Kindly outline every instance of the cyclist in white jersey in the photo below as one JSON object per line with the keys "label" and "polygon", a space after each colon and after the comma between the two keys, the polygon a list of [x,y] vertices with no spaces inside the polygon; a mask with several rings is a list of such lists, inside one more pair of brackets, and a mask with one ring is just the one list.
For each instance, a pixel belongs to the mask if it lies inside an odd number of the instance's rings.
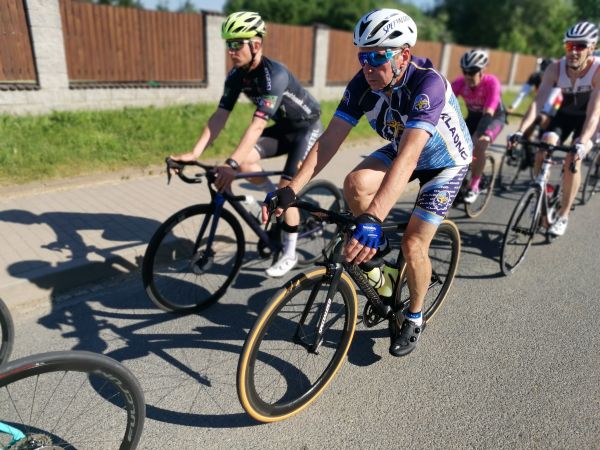
{"label": "cyclist in white jersey", "polygon": [[[581,182],[581,161],[592,147],[592,139],[599,124],[600,112],[600,58],[594,57],[593,52],[598,40],[598,27],[590,22],[579,22],[567,30],[564,37],[566,56],[550,65],[544,74],[540,88],[535,101],[522,121],[517,132],[509,138],[512,143],[516,142],[533,122],[539,110],[555,85],[562,90],[563,98],[561,106],[542,137],[543,141],[552,144],[565,141],[573,133],[574,151],[568,154],[565,160],[566,168],[575,162],[576,172],[564,170],[562,204],[559,218],[548,231],[558,237],[565,233],[568,222],[568,216]],[[539,173],[545,152],[540,151],[536,156],[535,172]]]}

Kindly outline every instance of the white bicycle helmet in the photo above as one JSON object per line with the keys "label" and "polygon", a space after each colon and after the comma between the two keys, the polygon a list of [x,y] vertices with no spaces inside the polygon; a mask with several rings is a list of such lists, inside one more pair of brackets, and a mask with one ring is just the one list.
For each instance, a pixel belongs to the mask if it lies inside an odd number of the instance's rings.
{"label": "white bicycle helmet", "polygon": [[473,69],[481,70],[487,65],[489,60],[487,51],[479,49],[473,49],[468,51],[462,56],[460,61],[460,65],[463,70],[475,70]]}
{"label": "white bicycle helmet", "polygon": [[598,27],[594,24],[589,22],[583,21],[584,22],[579,22],[567,30],[564,36],[563,42],[584,42],[588,45],[595,45],[598,40]]}
{"label": "white bicycle helmet", "polygon": [[354,30],[354,45],[360,47],[375,47],[398,48],[404,45],[414,46],[417,39],[417,27],[412,18],[402,11],[395,9],[378,9],[365,14],[357,23]]}

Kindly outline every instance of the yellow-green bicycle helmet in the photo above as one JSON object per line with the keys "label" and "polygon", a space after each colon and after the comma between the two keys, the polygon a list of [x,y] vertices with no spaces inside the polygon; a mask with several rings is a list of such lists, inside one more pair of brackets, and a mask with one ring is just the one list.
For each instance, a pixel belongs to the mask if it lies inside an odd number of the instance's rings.
{"label": "yellow-green bicycle helmet", "polygon": [[250,12],[242,11],[240,12],[233,13],[226,18],[222,25],[221,37],[224,39],[245,39],[257,36],[261,37],[266,34],[265,23],[257,12]]}

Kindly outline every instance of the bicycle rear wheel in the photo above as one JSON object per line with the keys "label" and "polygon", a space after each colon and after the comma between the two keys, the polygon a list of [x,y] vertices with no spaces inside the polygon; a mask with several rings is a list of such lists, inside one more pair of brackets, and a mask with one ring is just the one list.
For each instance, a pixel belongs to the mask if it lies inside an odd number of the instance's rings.
{"label": "bicycle rear wheel", "polygon": [[12,349],[14,338],[14,328],[11,315],[5,303],[0,298],[0,365],[6,362],[10,356]]}
{"label": "bicycle rear wheel", "polygon": [[[248,335],[239,360],[237,374],[237,386],[238,396],[243,407],[250,416],[261,422],[271,422],[285,419],[303,410],[319,396],[331,381],[342,364],[351,344],[357,317],[357,296],[351,281],[345,273],[341,275],[330,307],[326,308],[326,298],[330,283],[325,269],[317,269],[306,274],[301,274],[286,284],[285,288],[276,294],[262,312]],[[320,325],[323,335],[315,352],[311,347],[315,342],[322,314],[326,314],[326,321]]]}
{"label": "bicycle rear wheel", "polygon": [[490,155],[486,155],[486,160],[483,172],[482,173],[479,188],[479,194],[476,200],[472,203],[465,203],[465,211],[468,216],[472,218],[479,216],[484,210],[492,195],[494,185],[496,176],[495,165],[495,159]]}
{"label": "bicycle rear wheel", "polygon": [[590,160],[583,185],[582,190],[581,204],[585,204],[590,201],[597,188],[598,181],[600,177],[600,149],[595,149],[590,152]]}
{"label": "bicycle rear wheel", "polygon": [[212,304],[222,297],[239,272],[245,251],[245,238],[238,220],[224,208],[216,225],[211,251],[207,247],[208,238],[211,228],[215,223],[213,205],[193,205],[180,211],[169,218],[160,226],[151,239],[145,253],[142,268],[142,276],[145,289],[151,300],[160,308],[167,311],[190,312],[199,310]]}
{"label": "bicycle rear wheel", "polygon": [[505,231],[502,247],[500,263],[503,274],[507,276],[513,273],[522,262],[537,230],[540,218],[541,212],[538,207],[539,199],[542,191],[537,187],[531,187],[525,193],[519,201],[514,209]]}
{"label": "bicycle rear wheel", "polygon": [[[446,298],[453,282],[458,268],[461,248],[460,233],[455,223],[446,219],[438,228],[429,248],[429,256],[432,266],[432,273],[428,291],[425,297],[423,307],[423,314],[425,322],[431,320]],[[397,285],[395,297],[395,311],[404,311],[409,305],[410,299],[408,287],[406,280],[406,266],[404,262],[400,275],[402,282]]]}
{"label": "bicycle rear wheel", "polygon": [[[326,223],[304,210],[300,210],[300,222],[298,239],[297,244],[298,262],[298,266],[303,267],[314,264],[316,262],[323,259],[323,250],[327,251],[327,246],[333,239],[336,236],[339,226],[335,224]],[[327,210],[338,212],[344,209],[344,202],[342,194],[339,188],[329,181],[321,180],[317,180],[310,183],[299,193],[298,198]]]}
{"label": "bicycle rear wheel", "polygon": [[[120,450],[135,449],[141,436],[145,417],[145,405],[143,392],[139,383],[129,370],[116,361],[106,356],[89,352],[69,351],[38,354],[10,362],[0,368],[0,417],[3,423],[10,425],[25,434],[24,440],[11,447],[7,447],[11,437],[0,433],[0,448],[63,448]],[[35,440],[37,444],[30,444]]]}

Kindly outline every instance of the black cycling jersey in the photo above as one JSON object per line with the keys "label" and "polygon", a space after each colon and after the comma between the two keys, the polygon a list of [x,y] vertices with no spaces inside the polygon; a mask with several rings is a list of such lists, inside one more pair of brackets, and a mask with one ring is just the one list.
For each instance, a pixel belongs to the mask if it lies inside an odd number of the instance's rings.
{"label": "black cycling jersey", "polygon": [[291,72],[281,63],[262,57],[260,64],[253,70],[249,72],[244,69],[233,68],[227,76],[223,95],[218,106],[231,112],[241,91],[257,106],[254,116],[267,120],[272,119],[283,128],[292,130],[308,127],[320,118],[320,106],[314,97],[305,89],[301,85]]}

